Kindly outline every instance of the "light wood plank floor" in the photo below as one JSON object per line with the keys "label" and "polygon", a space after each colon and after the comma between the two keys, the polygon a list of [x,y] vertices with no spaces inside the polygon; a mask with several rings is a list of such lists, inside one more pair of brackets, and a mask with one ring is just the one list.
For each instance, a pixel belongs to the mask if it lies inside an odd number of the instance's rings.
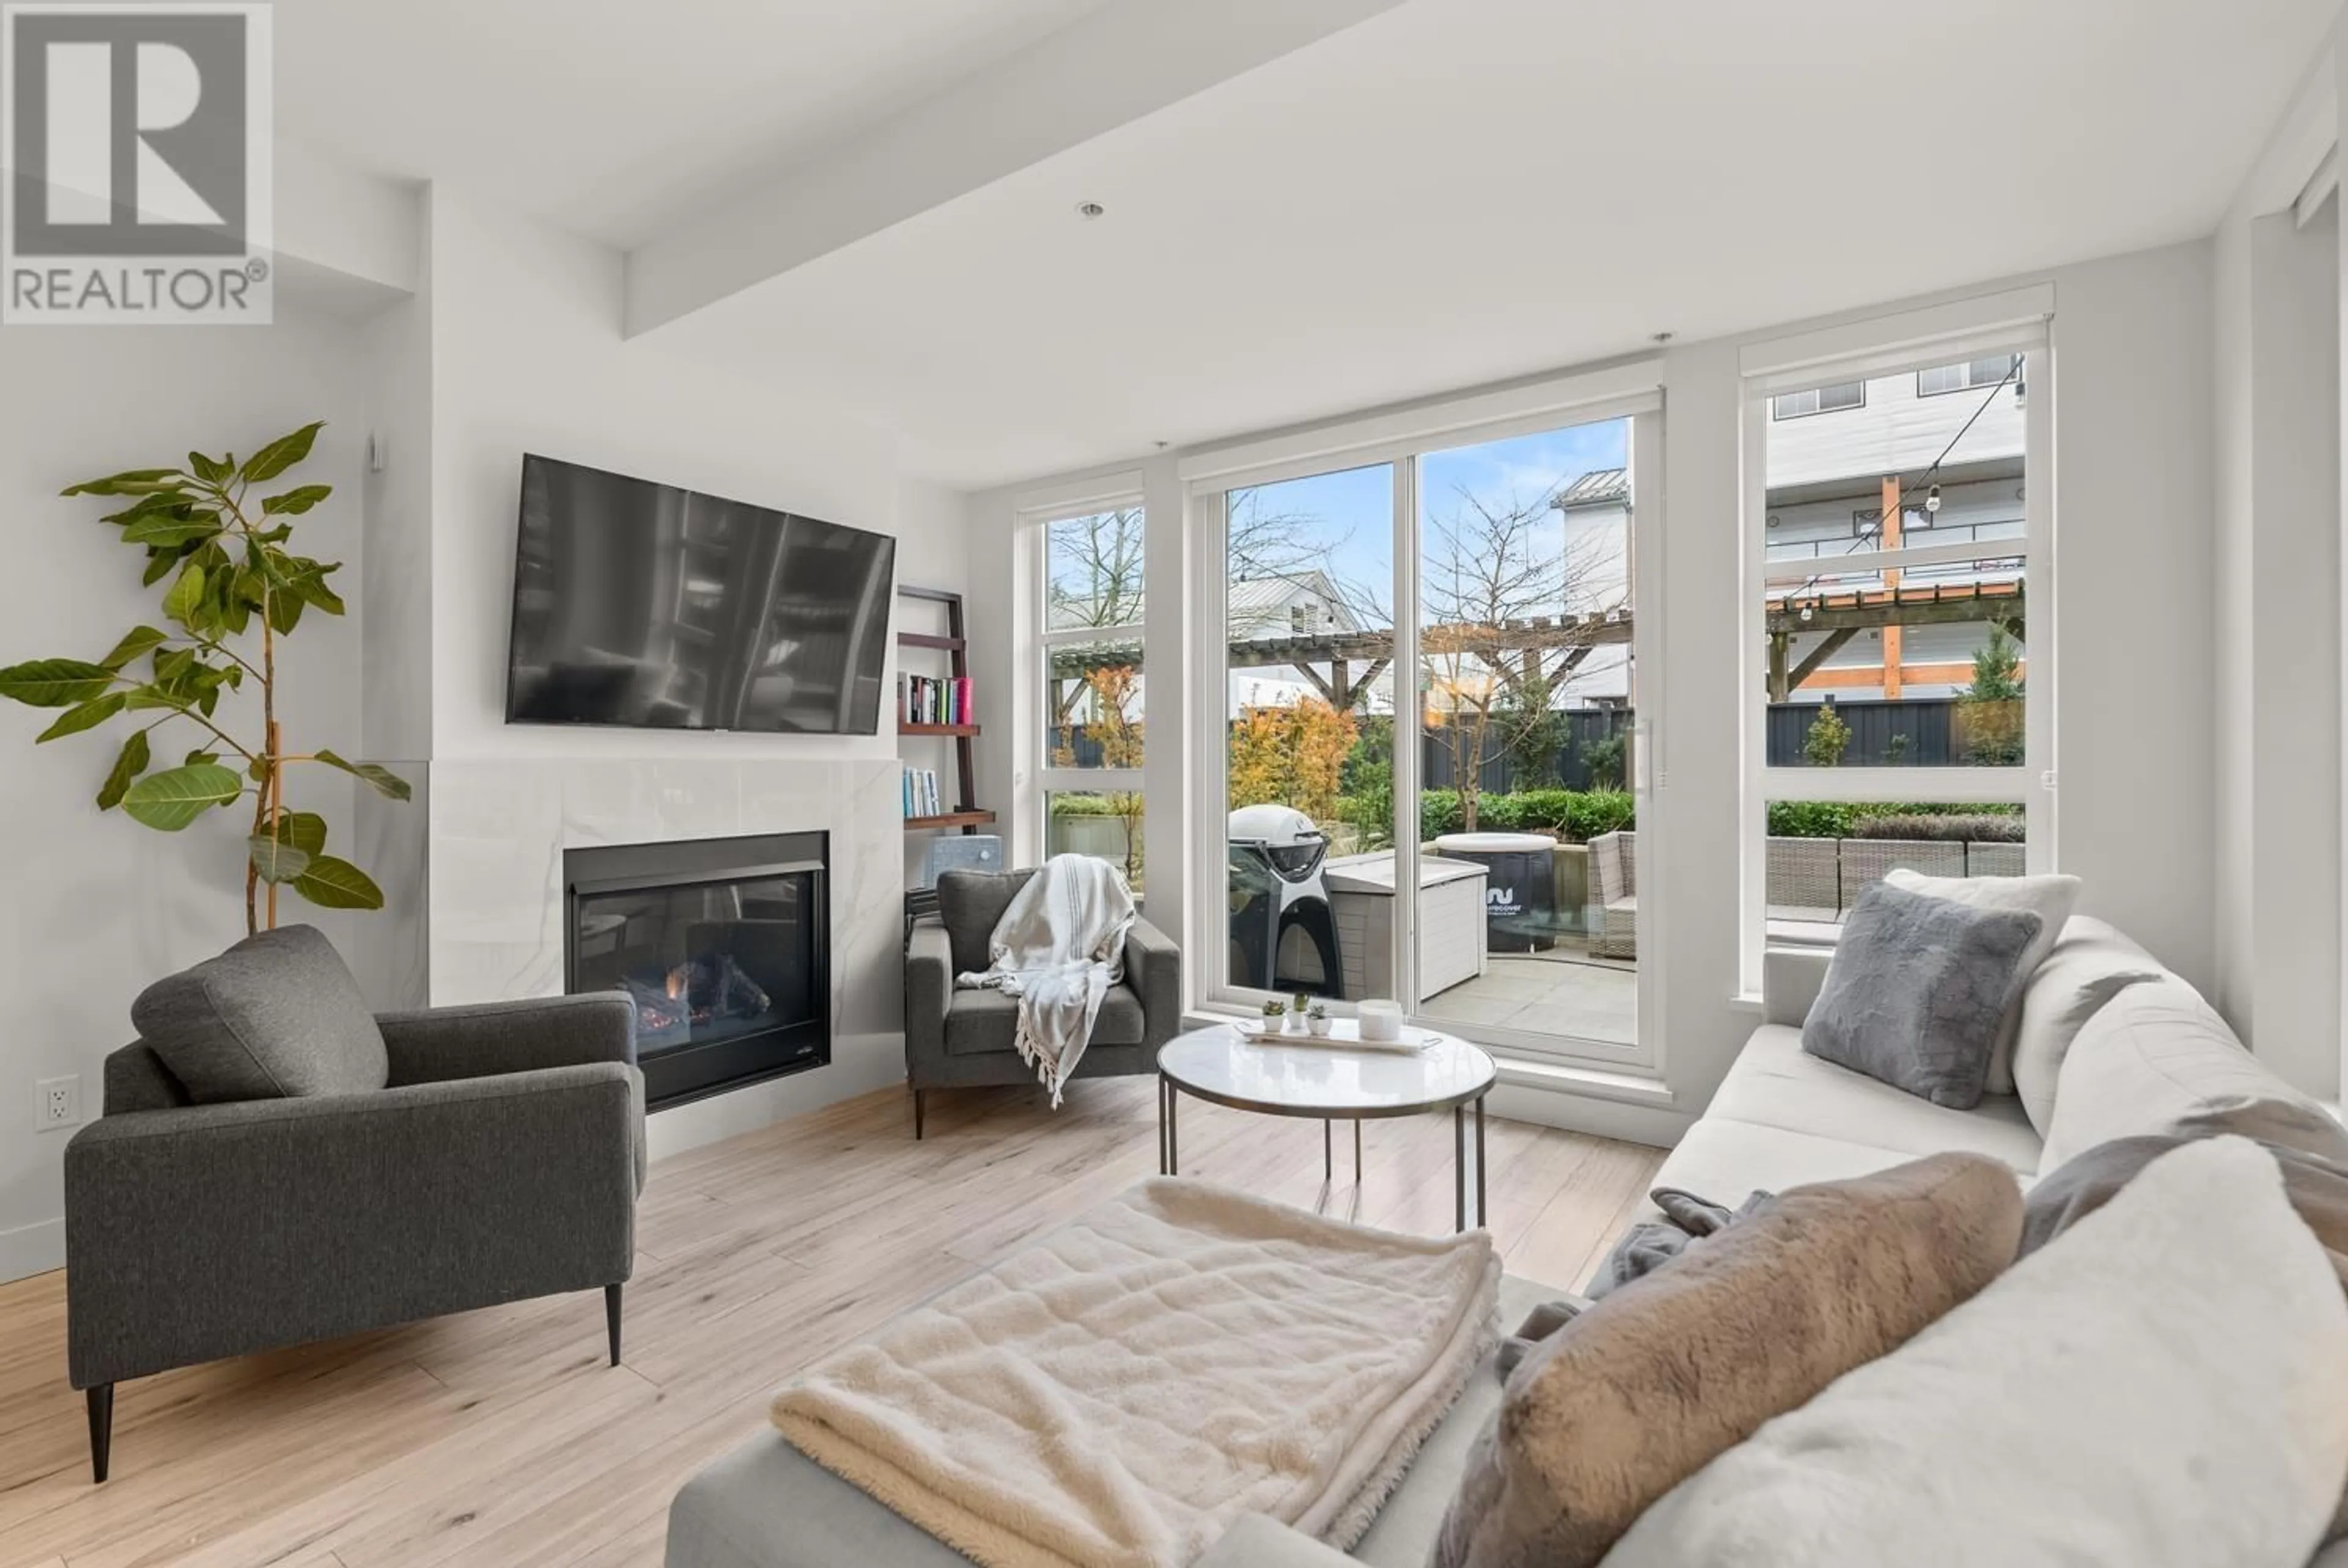
{"label": "light wood plank floor", "polygon": [[[904,1091],[872,1094],[661,1163],[644,1198],[622,1368],[606,1366],[601,1293],[523,1303],[342,1341],[169,1373],[119,1389],[111,1481],[89,1485],[82,1399],[66,1386],[63,1273],[0,1286],[0,1568],[655,1568],[670,1497],[691,1471],[761,1428],[767,1394],[796,1368],[1157,1167],[1153,1084],[1126,1079],[1076,1084],[1057,1115],[1026,1090],[933,1093],[927,1142],[913,1143]],[[1497,1120],[1488,1124],[1491,1224],[1513,1272],[1565,1286],[1580,1284],[1643,1196],[1660,1152]],[[1355,1190],[1343,1127],[1331,1210],[1394,1229],[1439,1235],[1453,1217],[1448,1116],[1367,1124],[1364,1183]],[[1308,1205],[1322,1194],[1321,1129],[1184,1102],[1183,1171]]]}

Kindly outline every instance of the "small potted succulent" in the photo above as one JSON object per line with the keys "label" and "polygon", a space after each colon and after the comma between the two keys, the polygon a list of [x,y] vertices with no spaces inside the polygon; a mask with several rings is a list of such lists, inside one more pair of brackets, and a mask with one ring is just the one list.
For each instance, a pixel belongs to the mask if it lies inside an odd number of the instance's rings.
{"label": "small potted succulent", "polygon": [[1315,1037],[1327,1037],[1331,1030],[1331,1019],[1328,1008],[1323,1001],[1315,1000],[1309,1005],[1306,1014],[1308,1027],[1311,1034]]}
{"label": "small potted succulent", "polygon": [[1292,995],[1289,1004],[1290,1018],[1288,1026],[1291,1030],[1301,1032],[1306,1028],[1308,1011],[1313,999],[1307,992],[1300,991]]}
{"label": "small potted succulent", "polygon": [[1264,1031],[1268,1033],[1282,1032],[1286,1030],[1287,1004],[1283,1001],[1276,999],[1267,1000],[1262,1004],[1262,1012]]}

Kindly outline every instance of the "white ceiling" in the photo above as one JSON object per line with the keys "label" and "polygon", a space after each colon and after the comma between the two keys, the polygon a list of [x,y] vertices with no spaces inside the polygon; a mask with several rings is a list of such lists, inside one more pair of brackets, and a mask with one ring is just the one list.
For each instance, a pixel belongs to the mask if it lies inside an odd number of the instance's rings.
{"label": "white ceiling", "polygon": [[[1635,350],[1662,329],[1693,340],[2211,231],[2337,8],[2338,0],[1973,0],[1963,5],[1846,1],[1413,0],[660,329],[654,342],[747,374],[819,380],[904,433],[914,466],[965,487],[1001,483]],[[1107,203],[1108,217],[1086,224],[1071,210],[1083,199]]]}
{"label": "white ceiling", "polygon": [[[954,87],[1044,58],[1066,95],[1037,93],[1025,75],[1014,103],[1096,103],[1124,81],[1137,104],[1187,27],[1237,40],[1247,18],[1330,16],[1331,33],[1249,69],[1235,42],[1227,79],[1048,156],[1028,115],[989,108],[987,129],[1031,141],[1025,169],[897,205],[882,228],[653,332],[648,342],[748,375],[819,384],[901,434],[914,466],[964,487],[1008,482],[1637,350],[1663,329],[1687,341],[2208,233],[2242,179],[2341,0],[1409,0],[1382,13],[1363,0],[1255,0],[1237,13],[1189,0],[280,0],[280,133],[348,165],[414,179],[445,179],[623,249],[684,241],[786,173],[833,171],[832,200],[889,209],[853,156],[916,108],[949,118],[939,167],[953,164]],[[1088,224],[1071,210],[1089,199],[1110,210]]]}
{"label": "white ceiling", "polygon": [[459,179],[484,194],[610,244],[630,247],[745,186],[787,170],[1101,5],[1104,0],[281,0],[274,7],[280,133],[351,167],[410,179]]}

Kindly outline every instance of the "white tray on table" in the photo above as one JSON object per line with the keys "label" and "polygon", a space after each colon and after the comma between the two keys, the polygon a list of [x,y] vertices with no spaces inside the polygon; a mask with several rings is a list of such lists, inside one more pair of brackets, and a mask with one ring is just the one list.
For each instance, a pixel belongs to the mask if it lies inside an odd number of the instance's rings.
{"label": "white tray on table", "polygon": [[1250,1044],[1364,1050],[1413,1055],[1436,1044],[1441,1037],[1425,1030],[1406,1027],[1399,1039],[1384,1042],[1361,1039],[1357,1019],[1333,1019],[1328,1034],[1316,1036],[1310,1033],[1271,1029],[1260,1021],[1233,1024],[1234,1030]]}

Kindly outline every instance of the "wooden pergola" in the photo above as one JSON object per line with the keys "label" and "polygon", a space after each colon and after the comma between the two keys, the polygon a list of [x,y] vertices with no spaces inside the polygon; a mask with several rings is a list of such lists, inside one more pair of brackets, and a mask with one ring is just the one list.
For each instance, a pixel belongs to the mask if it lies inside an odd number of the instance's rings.
{"label": "wooden pergola", "polygon": [[[1797,593],[1771,600],[1766,616],[1769,702],[1782,703],[1862,630],[1991,621],[2004,625],[2017,640],[2024,634],[2025,598],[2023,581],[2018,579]],[[1797,663],[1790,660],[1794,638],[1806,632],[1825,635]]]}
{"label": "wooden pergola", "polygon": [[[1782,703],[1862,630],[1994,620],[2020,638],[2025,624],[2025,589],[2016,580],[1797,592],[1771,600],[1766,617],[1769,701]],[[1242,639],[1227,644],[1229,669],[1289,667],[1337,711],[1349,712],[1394,661],[1394,633],[1380,630]],[[1633,630],[1632,612],[1625,609],[1584,617],[1538,618],[1488,625],[1455,624],[1422,630],[1421,651],[1442,657],[1470,655],[1497,670],[1519,656],[1529,661],[1563,649],[1567,658],[1551,674],[1570,673],[1597,648],[1631,642]],[[1140,639],[1134,636],[1051,650],[1050,676],[1056,683],[1078,680],[1094,670],[1138,665],[1143,657]],[[1821,641],[1797,662],[1791,656],[1795,638],[1822,632]]]}

